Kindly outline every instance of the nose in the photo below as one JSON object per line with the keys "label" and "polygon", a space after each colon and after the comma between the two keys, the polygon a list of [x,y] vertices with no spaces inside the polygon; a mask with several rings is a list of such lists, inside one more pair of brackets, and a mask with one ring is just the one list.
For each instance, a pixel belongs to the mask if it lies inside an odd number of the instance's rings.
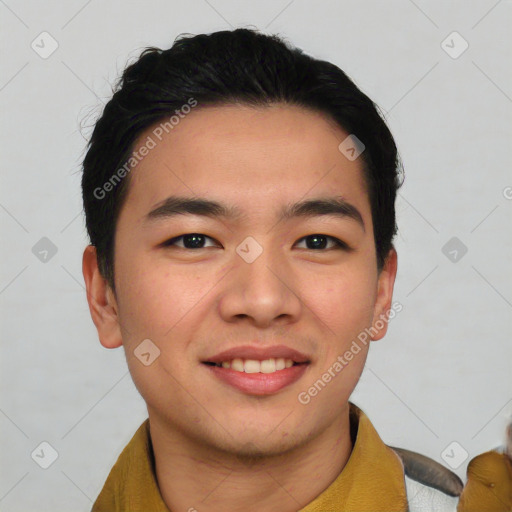
{"label": "nose", "polygon": [[300,315],[303,306],[299,296],[299,291],[294,289],[294,278],[292,270],[277,252],[279,249],[273,251],[263,247],[262,253],[253,261],[249,263],[241,258],[238,254],[234,255],[235,261],[233,270],[228,274],[220,299],[220,313],[224,321],[232,323],[244,321],[249,323],[258,328],[267,328],[273,325],[281,327],[296,322]]}

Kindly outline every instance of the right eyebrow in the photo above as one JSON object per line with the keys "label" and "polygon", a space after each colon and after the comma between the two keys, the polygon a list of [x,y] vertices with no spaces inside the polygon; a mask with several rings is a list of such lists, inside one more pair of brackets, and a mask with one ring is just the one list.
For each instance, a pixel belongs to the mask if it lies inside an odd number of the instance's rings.
{"label": "right eyebrow", "polygon": [[185,214],[209,217],[213,218],[222,217],[232,219],[236,219],[242,216],[242,212],[237,207],[224,205],[218,202],[200,198],[196,198],[176,196],[171,196],[157,204],[155,208],[148,213],[145,217],[145,221],[150,221],[163,218],[168,218]]}

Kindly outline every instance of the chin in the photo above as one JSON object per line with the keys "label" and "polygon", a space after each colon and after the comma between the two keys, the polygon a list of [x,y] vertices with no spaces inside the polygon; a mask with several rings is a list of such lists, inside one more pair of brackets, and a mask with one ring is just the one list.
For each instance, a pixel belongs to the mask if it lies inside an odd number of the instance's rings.
{"label": "chin", "polygon": [[231,428],[228,433],[218,431],[219,437],[212,438],[213,432],[210,432],[210,438],[207,442],[214,449],[241,460],[254,461],[265,458],[283,455],[301,446],[314,437],[312,432],[306,430],[304,425],[295,425],[274,423],[266,425],[240,425],[236,428]]}
{"label": "chin", "polygon": [[234,457],[240,461],[249,463],[264,459],[271,457],[277,457],[285,454],[295,449],[304,443],[296,438],[292,439],[288,438],[286,440],[280,439],[271,439],[261,436],[261,439],[245,440],[238,440],[231,439],[227,445],[222,443],[216,446],[216,448]]}

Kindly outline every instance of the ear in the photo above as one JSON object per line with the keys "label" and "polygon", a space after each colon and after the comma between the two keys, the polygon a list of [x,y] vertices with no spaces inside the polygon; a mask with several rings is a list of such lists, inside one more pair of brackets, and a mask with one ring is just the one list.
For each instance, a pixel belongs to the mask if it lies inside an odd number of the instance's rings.
{"label": "ear", "polygon": [[106,280],[101,274],[98,267],[96,248],[89,244],[84,251],[82,265],[82,269],[87,291],[87,299],[91,316],[94,323],[97,329],[100,342],[105,348],[116,348],[122,345],[122,339],[118,316],[118,306],[113,292]]}
{"label": "ear", "polygon": [[389,313],[392,303],[393,291],[397,270],[397,254],[395,249],[391,248],[386,259],[383,267],[378,277],[377,293],[372,326],[373,328],[371,332],[377,332],[371,335],[373,341],[379,340],[384,337],[387,331]]}

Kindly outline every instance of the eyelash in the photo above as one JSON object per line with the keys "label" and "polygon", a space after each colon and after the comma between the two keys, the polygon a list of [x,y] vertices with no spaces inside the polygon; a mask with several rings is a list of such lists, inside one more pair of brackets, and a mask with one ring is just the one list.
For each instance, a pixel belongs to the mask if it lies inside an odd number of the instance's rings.
{"label": "eyelash", "polygon": [[[329,250],[338,249],[349,251],[352,249],[344,242],[335,237],[318,233],[314,234],[308,235],[299,239],[299,242],[305,240],[309,237],[317,236],[322,237],[329,239],[334,242],[335,246],[328,249],[323,248],[321,249],[305,249],[310,251],[319,252],[325,252]],[[211,240],[215,240],[213,238],[203,234],[199,233],[187,233],[168,240],[163,243],[162,246],[167,247],[179,247],[175,245],[176,241],[182,239],[186,236],[191,235],[197,235]],[[189,250],[194,251],[207,248],[208,247],[202,247],[194,249],[192,248],[180,247],[181,249]]]}

